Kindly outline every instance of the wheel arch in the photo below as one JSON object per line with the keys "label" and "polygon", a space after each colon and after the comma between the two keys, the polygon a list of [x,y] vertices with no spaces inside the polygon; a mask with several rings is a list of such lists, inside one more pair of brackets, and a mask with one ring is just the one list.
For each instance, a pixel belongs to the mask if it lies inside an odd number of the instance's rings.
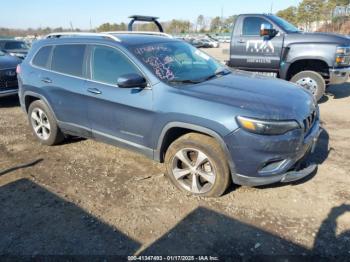
{"label": "wheel arch", "polygon": [[316,57],[309,58],[305,57],[307,58],[303,58],[297,59],[292,61],[287,69],[283,74],[284,74],[284,78],[289,81],[294,75],[303,71],[314,71],[321,74],[323,78],[327,81],[329,78],[330,73],[329,72],[329,66],[327,62],[322,58]]}
{"label": "wheel arch", "polygon": [[164,162],[164,158],[165,154],[171,143],[183,135],[191,132],[203,134],[209,136],[213,138],[217,141],[224,152],[227,156],[227,161],[229,165],[230,170],[231,174],[234,169],[234,165],[232,161],[231,156],[225,142],[220,134],[211,129],[205,127],[187,123],[181,122],[171,122],[164,126],[158,140],[157,147],[154,153],[154,159],[162,163]]}
{"label": "wheel arch", "polygon": [[54,115],[55,119],[57,119],[55,113],[52,108],[50,104],[47,99],[43,96],[37,93],[30,91],[26,91],[23,96],[24,106],[25,112],[28,113],[28,110],[31,103],[37,100],[42,100],[49,108],[53,115]]}

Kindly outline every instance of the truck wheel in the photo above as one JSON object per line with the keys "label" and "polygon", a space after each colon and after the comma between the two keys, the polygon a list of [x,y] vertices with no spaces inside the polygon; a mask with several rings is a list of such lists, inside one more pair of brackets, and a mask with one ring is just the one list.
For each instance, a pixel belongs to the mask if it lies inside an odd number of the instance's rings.
{"label": "truck wheel", "polygon": [[172,143],[166,153],[165,158],[165,163],[168,177],[176,187],[185,192],[200,196],[215,197],[221,196],[226,190],[231,182],[230,173],[225,154],[215,139],[205,135],[194,133],[190,133],[181,137]]}
{"label": "truck wheel", "polygon": [[40,143],[51,146],[59,143],[64,140],[64,135],[60,130],[54,117],[52,113],[48,107],[42,100],[37,100],[30,104],[28,111],[28,118],[32,131],[34,135]]}
{"label": "truck wheel", "polygon": [[317,101],[319,101],[323,96],[325,92],[326,84],[324,78],[318,73],[314,71],[302,71],[293,76],[290,81],[295,83],[307,90],[311,92]]}

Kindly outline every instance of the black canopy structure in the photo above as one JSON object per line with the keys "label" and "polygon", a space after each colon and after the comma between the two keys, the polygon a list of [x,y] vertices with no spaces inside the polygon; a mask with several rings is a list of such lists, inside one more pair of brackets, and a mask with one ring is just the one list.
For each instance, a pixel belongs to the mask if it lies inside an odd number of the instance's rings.
{"label": "black canopy structure", "polygon": [[138,15],[134,15],[129,17],[129,18],[133,19],[129,22],[128,29],[129,31],[133,31],[133,26],[134,22],[138,21],[145,22],[151,22],[155,23],[158,28],[160,32],[164,32],[162,25],[158,22],[159,17],[147,16]]}

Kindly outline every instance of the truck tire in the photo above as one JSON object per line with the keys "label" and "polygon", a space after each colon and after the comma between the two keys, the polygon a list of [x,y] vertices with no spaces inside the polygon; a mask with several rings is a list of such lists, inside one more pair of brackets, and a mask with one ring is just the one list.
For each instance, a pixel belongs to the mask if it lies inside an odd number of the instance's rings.
{"label": "truck tire", "polygon": [[49,108],[42,100],[37,100],[30,104],[28,111],[28,118],[29,122],[32,132],[38,141],[42,144],[50,146],[55,145],[61,143],[64,139],[64,135],[59,128],[53,114]]}
{"label": "truck tire", "polygon": [[227,157],[219,145],[214,138],[202,134],[190,133],[181,137],[173,142],[168,149],[165,156],[165,163],[168,176],[174,185],[182,191],[194,195],[210,197],[219,197],[226,191],[231,181],[230,171],[226,158]]}
{"label": "truck tire", "polygon": [[318,73],[314,71],[302,71],[293,76],[290,81],[297,84],[307,90],[311,92],[317,101],[319,101],[323,96],[325,92],[326,86],[326,84],[324,78]]}

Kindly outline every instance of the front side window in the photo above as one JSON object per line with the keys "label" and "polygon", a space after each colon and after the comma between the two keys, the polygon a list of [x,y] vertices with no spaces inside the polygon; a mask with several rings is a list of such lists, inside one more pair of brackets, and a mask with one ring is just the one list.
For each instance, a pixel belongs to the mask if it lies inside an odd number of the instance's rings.
{"label": "front side window", "polygon": [[215,75],[225,67],[208,55],[191,45],[181,41],[172,41],[170,42],[131,46],[130,49],[142,63],[156,75],[160,80],[173,83],[178,82],[178,83],[191,82],[201,82]]}
{"label": "front side window", "polygon": [[92,53],[92,67],[91,65],[92,73],[92,80],[104,83],[116,85],[119,77],[127,74],[136,73],[141,74],[138,70],[130,60],[122,53],[114,48],[103,46],[94,46]]}
{"label": "front side window", "polygon": [[35,56],[32,63],[37,66],[40,67],[44,68],[48,68],[49,57],[52,49],[52,46],[45,46],[40,49]]}
{"label": "front side window", "polygon": [[243,29],[242,34],[245,36],[259,36],[260,34],[261,25],[264,24],[268,24],[272,27],[271,23],[270,23],[264,19],[257,17],[248,17],[244,19],[243,25]]}
{"label": "front side window", "polygon": [[86,45],[76,44],[69,44],[65,45],[58,45],[54,47],[53,54],[51,68],[54,71],[71,75],[81,77],[83,76],[83,69]]}
{"label": "front side window", "polygon": [[28,49],[28,47],[26,43],[21,41],[9,41],[11,42],[6,42],[4,46],[5,49],[13,50],[14,49]]}

